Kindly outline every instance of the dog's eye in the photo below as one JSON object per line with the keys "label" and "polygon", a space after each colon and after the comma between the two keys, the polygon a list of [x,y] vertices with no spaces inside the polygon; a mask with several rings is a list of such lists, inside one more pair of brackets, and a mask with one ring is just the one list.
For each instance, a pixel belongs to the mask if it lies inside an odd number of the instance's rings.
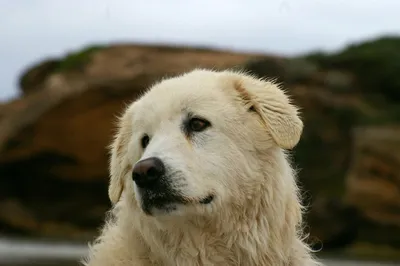
{"label": "dog's eye", "polygon": [[145,149],[149,143],[150,139],[148,135],[146,134],[142,137],[141,141],[141,145],[143,149]]}
{"label": "dog's eye", "polygon": [[191,118],[189,122],[189,127],[191,131],[195,132],[199,132],[204,130],[210,126],[211,125],[210,122],[204,119],[196,118]]}

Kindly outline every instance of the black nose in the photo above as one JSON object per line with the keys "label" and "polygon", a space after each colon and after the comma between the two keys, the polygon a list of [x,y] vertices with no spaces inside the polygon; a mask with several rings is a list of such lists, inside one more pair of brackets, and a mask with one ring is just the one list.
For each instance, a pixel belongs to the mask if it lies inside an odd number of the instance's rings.
{"label": "black nose", "polygon": [[165,168],[163,162],[159,158],[155,157],[151,157],[138,162],[136,164],[133,169],[132,177],[138,187],[145,188],[151,187],[156,184],[165,173]]}

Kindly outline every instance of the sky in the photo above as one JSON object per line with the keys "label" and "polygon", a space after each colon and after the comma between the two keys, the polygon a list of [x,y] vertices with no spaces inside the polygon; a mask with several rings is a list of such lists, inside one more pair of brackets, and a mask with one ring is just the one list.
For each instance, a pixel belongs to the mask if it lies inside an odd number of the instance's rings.
{"label": "sky", "polygon": [[47,0],[1,0],[0,19],[0,102],[18,96],[17,82],[20,74],[27,67],[49,57],[59,57],[88,45],[127,42],[180,44],[198,46],[204,46],[249,52],[253,51],[286,55],[294,55],[316,50],[334,51],[342,48],[351,43],[388,34],[400,34],[400,1],[395,0],[208,0]]}

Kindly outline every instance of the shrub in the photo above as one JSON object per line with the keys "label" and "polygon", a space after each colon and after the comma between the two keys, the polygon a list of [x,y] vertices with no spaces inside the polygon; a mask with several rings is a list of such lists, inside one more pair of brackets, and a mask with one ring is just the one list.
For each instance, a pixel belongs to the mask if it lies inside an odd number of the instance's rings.
{"label": "shrub", "polygon": [[100,46],[92,46],[82,50],[68,54],[65,58],[61,60],[56,70],[57,71],[63,71],[75,69],[78,69],[82,67],[87,63],[89,62],[91,57],[94,53],[104,48]]}
{"label": "shrub", "polygon": [[353,83],[352,77],[348,74],[344,73],[340,71],[328,71],[325,75],[323,80],[324,86],[328,87],[327,88],[336,92],[348,92],[352,89]]}
{"label": "shrub", "polygon": [[301,58],[293,58],[295,59],[290,59],[286,60],[285,65],[285,81],[289,83],[295,83],[299,82],[301,83],[310,81],[310,80],[314,74],[318,71],[318,68],[316,64],[308,60]]}
{"label": "shrub", "polygon": [[359,87],[367,93],[378,93],[383,95],[390,102],[400,102],[400,77],[399,73],[400,65],[400,36],[388,36],[385,37],[351,45],[347,48],[337,53],[329,55],[319,52],[308,55],[304,57],[319,65],[325,69],[335,69],[348,71],[354,74],[357,79]]}

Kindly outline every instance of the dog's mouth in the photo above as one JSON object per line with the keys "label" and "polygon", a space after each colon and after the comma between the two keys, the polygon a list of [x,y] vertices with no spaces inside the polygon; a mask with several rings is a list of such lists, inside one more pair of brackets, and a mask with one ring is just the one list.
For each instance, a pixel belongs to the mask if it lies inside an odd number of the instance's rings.
{"label": "dog's mouth", "polygon": [[178,205],[198,204],[205,205],[212,203],[215,197],[212,193],[206,197],[199,200],[190,200],[178,194],[172,193],[156,193],[149,191],[143,190],[145,191],[140,191],[141,203],[141,207],[147,215],[154,215],[154,211],[166,213],[169,213],[177,210]]}
{"label": "dog's mouth", "polygon": [[170,193],[166,194],[167,193],[155,193],[151,191],[150,191],[145,190],[140,192],[141,202],[141,206],[144,212],[149,215],[152,215],[154,210],[161,210],[164,212],[170,212],[175,210],[177,204],[181,204],[182,202],[181,198],[178,196],[174,194]]}

